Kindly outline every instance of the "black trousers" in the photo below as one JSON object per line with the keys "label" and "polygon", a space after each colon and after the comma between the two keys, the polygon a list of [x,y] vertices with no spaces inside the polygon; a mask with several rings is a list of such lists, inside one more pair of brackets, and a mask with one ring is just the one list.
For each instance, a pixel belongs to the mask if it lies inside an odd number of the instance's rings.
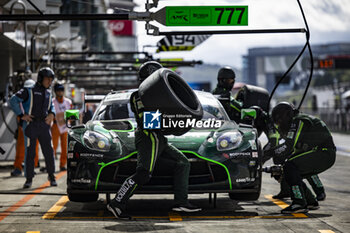
{"label": "black trousers", "polygon": [[46,167],[48,174],[53,174],[55,171],[54,155],[52,145],[52,140],[50,128],[50,125],[48,125],[43,121],[34,121],[23,127],[27,140],[25,140],[25,144],[27,152],[25,158],[25,162],[26,178],[34,178],[34,161],[36,145],[36,141],[38,138],[45,160]]}
{"label": "black trousers", "polygon": [[[297,186],[301,189],[302,202],[305,202],[305,195],[308,195],[310,192],[304,182],[302,181],[303,177],[309,177],[313,175],[321,173],[333,166],[334,162],[335,164],[336,153],[335,149],[330,149],[326,148],[328,149],[311,150],[307,152],[302,153],[291,156],[283,166],[284,174],[286,181],[290,187]],[[292,193],[292,198],[294,202],[297,198]]]}
{"label": "black trousers", "polygon": [[186,204],[188,201],[188,184],[189,180],[190,164],[186,156],[176,148],[168,143],[166,138],[161,133],[157,133],[150,131],[137,129],[135,132],[135,137],[136,147],[138,151],[138,158],[136,172],[131,176],[126,179],[118,191],[115,200],[121,203],[125,204],[133,194],[137,188],[149,182],[156,165],[157,161],[173,171],[173,178],[174,200],[175,204]]}

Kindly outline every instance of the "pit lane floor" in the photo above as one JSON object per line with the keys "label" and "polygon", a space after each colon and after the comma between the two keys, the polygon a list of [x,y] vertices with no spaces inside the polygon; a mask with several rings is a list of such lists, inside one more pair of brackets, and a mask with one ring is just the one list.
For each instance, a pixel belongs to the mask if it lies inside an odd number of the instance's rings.
{"label": "pit lane floor", "polygon": [[100,195],[99,202],[89,203],[77,203],[68,201],[65,191],[66,172],[57,172],[58,187],[49,187],[47,180],[47,175],[38,171],[31,189],[23,191],[22,186],[25,179],[21,177],[10,177],[10,167],[0,165],[0,232],[108,232],[243,232],[350,232],[350,178],[350,157],[338,153],[336,163],[331,169],[320,175],[320,177],[326,188],[327,196],[326,201],[320,202],[321,209],[304,214],[280,214],[280,210],[290,203],[289,199],[281,201],[272,199],[271,196],[279,191],[279,185],[267,174],[263,174],[263,184],[262,193],[258,201],[246,202],[239,202],[230,200],[227,194],[218,194],[216,206],[208,201],[208,194],[202,194],[190,195],[191,202],[203,208],[202,213],[180,214],[170,211],[172,204],[172,195],[135,195],[130,201],[127,212],[133,216],[133,220],[128,221],[115,219],[111,213],[106,209],[105,195]]}

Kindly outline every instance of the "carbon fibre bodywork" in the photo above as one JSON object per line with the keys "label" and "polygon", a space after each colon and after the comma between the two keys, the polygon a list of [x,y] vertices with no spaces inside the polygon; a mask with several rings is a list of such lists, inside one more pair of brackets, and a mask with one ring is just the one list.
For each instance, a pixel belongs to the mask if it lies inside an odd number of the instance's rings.
{"label": "carbon fibre bodywork", "polygon": [[[214,118],[221,122],[221,127],[201,129],[195,128],[181,136],[167,136],[169,142],[183,152],[191,162],[191,170],[189,180],[189,193],[224,193],[255,194],[255,199],[259,197],[261,186],[261,162],[262,154],[257,135],[256,129],[248,125],[238,125],[230,120],[218,100],[210,93],[195,91],[203,106],[205,118]],[[134,133],[136,125],[129,104],[129,97],[133,90],[109,93],[101,102],[91,121],[84,125],[76,126],[70,129],[68,136],[68,159],[67,192],[75,201],[79,201],[79,196],[89,195],[96,193],[111,193],[116,192],[124,180],[135,172],[137,160],[137,153],[134,143]],[[172,186],[172,171],[168,169],[166,164],[157,163],[149,183],[138,189],[136,193],[173,193]],[[232,132],[239,136],[241,140],[235,148],[226,150],[220,147],[218,140],[222,140],[223,135]],[[107,106],[117,106],[117,111],[109,111]]]}

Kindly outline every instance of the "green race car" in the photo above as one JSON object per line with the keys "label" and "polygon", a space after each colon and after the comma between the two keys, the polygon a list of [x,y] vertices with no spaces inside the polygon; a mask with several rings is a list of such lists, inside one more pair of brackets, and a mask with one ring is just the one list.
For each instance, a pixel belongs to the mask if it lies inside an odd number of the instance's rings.
{"label": "green race car", "polygon": [[[189,193],[229,193],[230,199],[243,200],[255,200],[259,198],[261,187],[261,165],[262,151],[257,136],[257,130],[250,125],[237,124],[229,119],[224,109],[220,103],[210,92],[194,91],[203,107],[204,114],[201,121],[209,120],[215,122],[204,127],[195,127],[181,136],[167,136],[168,142],[183,152],[189,159],[191,166],[189,181]],[[129,98],[134,89],[125,91],[111,92],[101,101],[92,119],[84,125],[78,125],[70,128],[68,138],[67,192],[70,200],[80,202],[97,200],[100,193],[115,193],[126,178],[135,172],[137,160],[137,153],[134,142],[134,134],[136,123],[129,102]],[[136,193],[173,194],[172,179],[172,171],[164,164],[158,161],[156,167],[148,184],[138,189]],[[201,123],[194,126],[202,126]]]}

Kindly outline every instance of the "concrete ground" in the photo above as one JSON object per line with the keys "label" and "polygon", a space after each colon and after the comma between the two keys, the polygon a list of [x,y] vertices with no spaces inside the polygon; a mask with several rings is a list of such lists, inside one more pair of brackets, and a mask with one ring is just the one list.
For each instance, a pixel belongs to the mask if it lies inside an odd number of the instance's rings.
{"label": "concrete ground", "polygon": [[42,173],[38,170],[31,189],[23,190],[24,177],[10,177],[11,163],[7,162],[0,162],[0,232],[98,232],[234,232],[350,232],[350,200],[349,196],[350,192],[350,149],[350,136],[334,134],[335,139],[338,150],[336,163],[332,168],[319,175],[326,189],[327,196],[326,200],[320,203],[321,209],[304,214],[283,215],[279,212],[285,205],[290,203],[289,199],[281,201],[272,199],[271,196],[279,191],[279,184],[267,174],[263,174],[263,183],[261,196],[257,201],[247,202],[239,202],[230,200],[227,194],[219,194],[217,199],[216,206],[208,201],[208,194],[190,195],[191,202],[203,208],[203,212],[192,214],[178,214],[169,210],[172,205],[172,195],[136,195],[130,200],[128,211],[135,219],[128,221],[118,220],[106,209],[105,196],[101,194],[99,202],[89,203],[76,203],[68,201],[66,194],[66,172],[60,172],[56,174],[59,187],[48,187],[47,174]]}

